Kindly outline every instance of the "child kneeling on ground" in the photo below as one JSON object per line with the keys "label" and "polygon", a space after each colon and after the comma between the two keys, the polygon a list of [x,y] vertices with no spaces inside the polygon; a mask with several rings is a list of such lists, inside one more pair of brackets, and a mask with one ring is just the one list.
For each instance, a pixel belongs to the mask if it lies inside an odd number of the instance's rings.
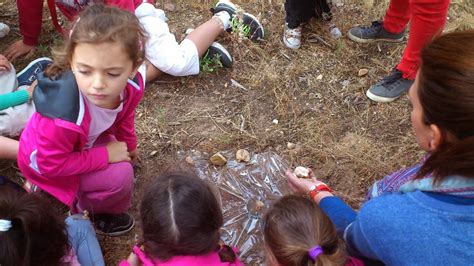
{"label": "child kneeling on ground", "polygon": [[38,75],[38,84],[35,88],[33,98],[36,110],[21,135],[18,162],[19,168],[27,180],[27,187],[32,192],[38,188],[51,195],[68,206],[73,214],[80,213],[86,210],[91,214],[98,232],[114,236],[128,232],[134,225],[134,218],[126,212],[131,206],[134,173],[131,162],[138,158],[137,141],[134,122],[135,110],[144,92],[144,74],[138,70],[144,59],[143,43],[145,37],[137,18],[132,14],[114,7],[109,7],[102,5],[94,5],[87,8],[80,14],[70,32],[70,36],[62,50],[56,50],[55,61],[45,72]]}

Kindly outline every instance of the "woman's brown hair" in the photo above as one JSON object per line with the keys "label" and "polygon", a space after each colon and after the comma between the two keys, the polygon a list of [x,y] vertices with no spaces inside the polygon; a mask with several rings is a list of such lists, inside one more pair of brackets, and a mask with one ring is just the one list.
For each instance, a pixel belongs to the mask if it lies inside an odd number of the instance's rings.
{"label": "woman's brown hair", "polygon": [[53,50],[54,63],[46,69],[45,74],[50,77],[54,77],[65,71],[70,69],[70,64],[76,46],[80,43],[98,44],[108,42],[121,44],[124,52],[127,53],[134,67],[138,67],[144,60],[144,55],[145,33],[136,16],[130,12],[114,7],[106,6],[102,4],[93,4],[82,11],[77,18],[71,25],[68,38],[62,46]]}
{"label": "woman's brown hair", "polygon": [[[316,265],[344,265],[347,258],[343,242],[338,237],[335,227],[327,216],[316,203],[304,197],[295,195],[288,195],[283,197],[272,205],[264,217],[264,235],[265,243],[270,250],[273,256],[280,265],[287,266]],[[316,246],[320,246],[323,251],[314,262],[309,255],[309,250]]]}
{"label": "woman's brown hair", "polygon": [[424,163],[417,176],[419,179],[431,173],[436,183],[448,175],[460,175],[466,177],[474,178],[474,30],[444,34],[436,38],[421,51],[421,65],[418,76],[418,94],[423,112],[423,122],[427,125],[435,124],[441,129],[442,140],[439,146]]}
{"label": "woman's brown hair", "polygon": [[66,230],[65,222],[59,217],[55,216],[44,199],[35,193],[29,194],[4,186],[0,186],[0,219],[11,221],[11,227],[6,231],[0,232],[0,265],[16,265],[21,266],[36,265],[40,266],[59,265],[63,265],[62,259],[70,250],[70,246]]}
{"label": "woman's brown hair", "polygon": [[140,208],[141,217],[145,252],[148,256],[162,260],[167,260],[175,256],[181,256],[192,255],[196,256],[208,254],[213,251],[218,251],[222,262],[232,262],[236,260],[236,256],[230,247],[219,245],[220,234],[219,232],[223,224],[223,218],[219,203],[210,186],[198,177],[190,174],[177,172],[165,174],[156,178],[145,191]]}

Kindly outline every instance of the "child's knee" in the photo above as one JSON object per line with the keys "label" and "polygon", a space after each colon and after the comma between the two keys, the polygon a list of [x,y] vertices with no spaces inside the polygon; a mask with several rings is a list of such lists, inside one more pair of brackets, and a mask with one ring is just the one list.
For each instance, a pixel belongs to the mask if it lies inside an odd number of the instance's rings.
{"label": "child's knee", "polygon": [[131,193],[133,186],[134,173],[132,164],[128,162],[119,162],[109,166],[114,167],[113,176],[106,177],[111,179],[111,185],[110,190],[115,192],[126,193]]}

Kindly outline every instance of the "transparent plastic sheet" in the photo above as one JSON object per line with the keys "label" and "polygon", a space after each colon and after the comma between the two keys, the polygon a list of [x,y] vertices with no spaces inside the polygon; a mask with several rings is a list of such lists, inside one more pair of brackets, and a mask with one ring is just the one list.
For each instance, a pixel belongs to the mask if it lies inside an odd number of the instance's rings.
{"label": "transparent plastic sheet", "polygon": [[288,165],[281,157],[274,153],[268,152],[257,154],[251,154],[251,159],[248,163],[236,161],[234,151],[220,152],[227,160],[227,165],[220,167],[212,165],[209,160],[211,155],[197,151],[190,151],[177,154],[181,160],[192,158],[192,163],[197,173],[201,179],[207,180],[217,188],[225,222],[221,234],[221,238],[226,244],[238,247],[241,261],[248,265],[261,265],[265,263],[263,236],[263,225],[262,221],[263,215],[272,202],[289,192],[284,173]]}

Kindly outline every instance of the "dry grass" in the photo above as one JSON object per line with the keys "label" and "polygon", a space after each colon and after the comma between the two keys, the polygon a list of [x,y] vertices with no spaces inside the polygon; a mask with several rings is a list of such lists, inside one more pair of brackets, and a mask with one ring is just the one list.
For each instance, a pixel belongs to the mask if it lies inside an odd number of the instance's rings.
{"label": "dry grass", "polygon": [[[368,87],[390,71],[399,62],[405,44],[356,44],[345,38],[338,41],[331,40],[317,21],[313,21],[304,31],[304,45],[297,51],[286,50],[281,40],[284,17],[283,0],[262,0],[258,1],[235,1],[248,11],[259,16],[264,24],[267,36],[262,43],[256,44],[246,40],[242,41],[230,34],[223,35],[219,41],[230,50],[235,62],[232,69],[222,69],[215,73],[183,78],[164,77],[158,81],[148,85],[145,97],[137,111],[138,115],[136,127],[139,137],[142,165],[139,171],[134,196],[135,205],[132,211],[136,215],[136,207],[142,188],[163,166],[172,164],[177,151],[193,149],[209,152],[246,147],[255,152],[273,150],[285,157],[293,166],[306,165],[311,167],[339,193],[355,207],[359,205],[368,186],[375,180],[396,169],[413,164],[423,155],[417,148],[410,126],[408,101],[405,96],[391,104],[377,104],[369,101],[364,94]],[[345,34],[354,25],[367,23],[383,16],[388,0],[344,1],[338,0],[344,4],[335,10],[335,22]],[[210,17],[208,10],[213,1],[207,0],[192,1],[184,0],[171,1],[161,0],[161,4],[171,2],[176,4],[176,10],[168,13],[170,27],[180,40],[184,29],[199,25]],[[454,0],[449,13],[448,30],[473,26],[473,6],[462,0]],[[112,264],[125,257],[135,237],[131,234],[123,237],[101,239],[107,261]],[[14,1],[0,0],[1,8],[0,19],[16,24]],[[51,44],[56,37],[49,23],[45,23],[43,43]],[[0,50],[17,37],[19,33],[15,30],[0,46]],[[2,163],[1,171],[14,176],[16,171],[9,167],[9,163]],[[366,77],[358,77],[357,72],[362,67],[370,69]],[[45,44],[34,56],[50,54]],[[293,150],[286,149],[287,142],[298,143],[297,148]],[[246,90],[231,85],[231,78],[243,85]],[[27,59],[15,63],[19,66],[26,65]],[[322,43],[318,38],[323,39],[329,46]],[[278,118],[279,124],[271,123]]]}

